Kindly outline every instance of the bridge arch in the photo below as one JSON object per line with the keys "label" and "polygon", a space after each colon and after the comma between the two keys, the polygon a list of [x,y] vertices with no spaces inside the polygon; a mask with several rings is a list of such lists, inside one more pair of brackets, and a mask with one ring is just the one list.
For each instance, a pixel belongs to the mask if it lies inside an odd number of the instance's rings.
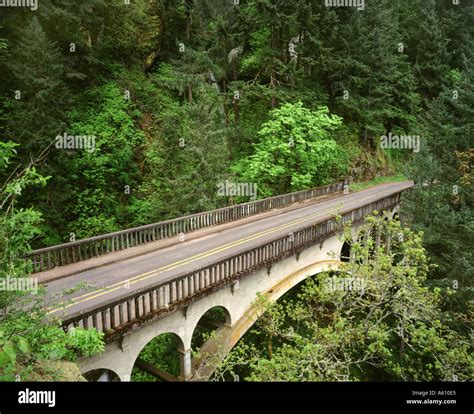
{"label": "bridge arch", "polygon": [[182,370],[188,365],[187,362],[190,357],[189,346],[187,346],[184,327],[177,323],[176,319],[177,314],[172,314],[172,318],[168,320],[164,319],[167,323],[158,323],[145,325],[140,329],[122,337],[121,339],[108,344],[105,353],[79,361],[80,368],[83,374],[98,368],[105,370],[109,370],[116,373],[122,382],[127,382],[131,380],[132,373],[135,363],[141,352],[153,339],[165,334],[172,334],[179,339],[177,349]]}
{"label": "bridge arch", "polygon": [[349,262],[351,257],[351,243],[344,241],[342,246],[341,249],[339,257],[341,262]]}
{"label": "bridge arch", "polygon": [[[352,226],[351,233],[352,241],[343,241],[339,256],[341,262],[348,262],[355,259],[352,254],[352,243],[354,243],[362,240],[363,237],[367,237],[369,233],[363,232],[363,224],[360,223]],[[390,209],[382,211],[380,217],[387,221],[393,219],[399,219],[399,208],[400,207],[396,206]],[[374,229],[372,227],[370,234],[373,238],[377,238],[377,236]],[[383,234],[378,236],[383,238],[385,236]]]}
{"label": "bridge arch", "polygon": [[337,256],[341,262],[349,262],[352,258],[352,244],[357,241],[363,236],[361,235],[362,229],[362,224],[356,224],[351,227],[351,237],[352,241],[344,240],[344,235],[342,234],[339,235],[340,241],[341,242],[340,249],[334,250],[334,254],[335,253],[340,255]]}
{"label": "bridge arch", "polygon": [[[229,311],[226,306],[217,305],[202,311],[196,315],[194,326],[190,332],[191,334],[191,343],[192,349],[198,353],[198,357],[193,357],[192,363],[195,367],[197,364],[195,360],[201,358],[200,356],[202,347],[209,341],[216,337],[221,337],[223,333],[227,331],[231,328],[233,320]],[[203,350],[209,353],[209,349],[208,347]]]}
{"label": "bridge arch", "polygon": [[[210,377],[215,370],[216,366],[252,326],[261,314],[254,306],[247,306],[244,312],[241,313],[239,318],[235,320],[231,327],[221,329],[218,336],[207,341],[201,348],[201,357],[193,362],[193,375],[192,380],[199,381],[205,380]],[[269,300],[275,301],[296,286],[308,278],[322,272],[330,270],[338,270],[340,262],[338,259],[332,259],[328,257],[323,260],[318,260],[293,272],[287,272],[286,266],[278,264],[271,272],[267,277],[275,277],[278,281],[270,288],[259,292],[265,294]],[[335,247],[333,252],[339,251],[342,247],[342,242],[334,237],[331,244]],[[281,272],[286,273],[284,277],[278,277],[277,273]],[[302,254],[308,255],[312,252],[303,252]]]}
{"label": "bridge arch", "polygon": [[196,312],[194,326],[194,330],[197,325],[202,318],[206,316],[206,314],[213,310],[220,311],[222,316],[221,320],[224,324],[231,325],[234,321],[232,317],[231,313],[227,305],[222,304],[218,303],[219,304],[212,304],[211,306]]}
{"label": "bridge arch", "polygon": [[[143,373],[159,378],[165,381],[169,381],[180,376],[181,372],[181,356],[185,351],[185,346],[183,340],[178,334],[171,332],[163,332],[150,339],[142,348],[138,348],[138,353],[133,363],[132,373],[138,377],[142,377]],[[147,362],[144,358],[148,359]]]}

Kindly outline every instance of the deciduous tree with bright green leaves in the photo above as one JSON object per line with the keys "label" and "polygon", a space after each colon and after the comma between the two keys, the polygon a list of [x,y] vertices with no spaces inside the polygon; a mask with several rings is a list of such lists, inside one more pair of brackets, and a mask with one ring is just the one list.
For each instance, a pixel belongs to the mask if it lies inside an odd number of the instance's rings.
{"label": "deciduous tree with bright green leaves", "polygon": [[271,112],[271,119],[262,125],[257,142],[254,146],[254,152],[250,157],[243,159],[235,165],[233,170],[242,180],[257,183],[258,187],[259,197],[266,197],[278,194],[282,194],[329,183],[343,177],[347,170],[348,157],[344,150],[331,138],[331,132],[337,129],[342,123],[341,117],[330,114],[326,107],[321,107],[313,111],[306,108],[299,102],[294,104],[286,103]]}

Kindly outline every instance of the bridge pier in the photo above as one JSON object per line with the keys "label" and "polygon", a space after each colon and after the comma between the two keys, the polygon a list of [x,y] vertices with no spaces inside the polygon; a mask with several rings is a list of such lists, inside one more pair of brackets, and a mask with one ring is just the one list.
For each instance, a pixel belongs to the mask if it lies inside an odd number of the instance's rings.
{"label": "bridge pier", "polygon": [[97,380],[97,382],[111,382],[111,376],[110,371],[105,371]]}
{"label": "bridge pier", "polygon": [[183,381],[186,381],[190,379],[192,375],[192,366],[191,349],[183,350],[178,349],[179,356],[180,360],[180,372],[179,379]]}
{"label": "bridge pier", "polygon": [[119,377],[121,382],[130,382],[131,378],[131,374],[121,374],[123,375],[119,375]]}

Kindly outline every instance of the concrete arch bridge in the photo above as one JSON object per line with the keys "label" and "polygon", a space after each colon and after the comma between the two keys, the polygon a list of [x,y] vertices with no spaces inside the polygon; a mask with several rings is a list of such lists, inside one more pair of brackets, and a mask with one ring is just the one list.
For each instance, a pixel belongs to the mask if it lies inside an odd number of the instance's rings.
{"label": "concrete arch bridge", "polygon": [[[214,364],[208,358],[219,360],[233,347],[259,316],[252,305],[260,292],[275,300],[308,277],[330,269],[337,269],[339,262],[330,253],[340,254],[345,248],[340,236],[343,223],[352,222],[354,235],[362,221],[376,209],[392,217],[399,209],[401,193],[412,187],[412,182],[384,184],[356,192],[348,192],[348,182],[318,188],[238,205],[39,250],[32,252],[29,257],[33,271],[47,289],[52,301],[48,313],[63,320],[65,329],[75,327],[94,328],[105,333],[107,345],[103,354],[79,361],[82,373],[101,372],[100,380],[109,380],[111,373],[122,381],[129,381],[134,366],[165,380],[204,380],[212,374]],[[139,354],[148,343],[158,336],[165,333],[174,334],[178,344],[180,374],[177,378],[139,359]],[[203,324],[217,329],[215,335],[201,346],[201,354],[210,357],[192,360],[191,345],[196,327]],[[220,308],[223,319],[218,322],[208,319],[209,310]],[[87,283],[87,291],[64,294],[65,289],[70,289],[80,283]]]}

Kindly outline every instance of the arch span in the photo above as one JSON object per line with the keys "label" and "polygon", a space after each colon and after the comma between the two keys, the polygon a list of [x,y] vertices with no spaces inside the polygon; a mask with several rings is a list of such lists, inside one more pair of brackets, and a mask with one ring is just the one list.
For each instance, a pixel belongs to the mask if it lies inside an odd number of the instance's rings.
{"label": "arch span", "polygon": [[132,373],[135,363],[141,352],[153,339],[158,337],[163,334],[173,334],[178,340],[178,352],[180,361],[180,365],[185,366],[185,360],[191,356],[186,352],[189,348],[185,342],[184,333],[184,329],[179,327],[173,320],[169,324],[164,323],[145,325],[139,330],[123,337],[121,339],[108,344],[104,353],[96,356],[79,361],[80,368],[82,373],[94,370],[98,366],[111,371],[116,372],[121,381],[126,382],[130,381]]}
{"label": "arch span", "polygon": [[[192,380],[198,381],[207,380],[212,374],[218,365],[222,360],[232,349],[242,337],[252,326],[261,315],[261,311],[252,306],[253,302],[248,308],[232,326],[222,327],[216,331],[216,335],[202,345],[199,357],[193,360],[193,375]],[[261,293],[266,295],[268,299],[275,301],[296,286],[308,278],[319,273],[329,270],[337,270],[340,264],[340,260],[324,260],[309,265],[290,274],[283,278],[271,288],[266,290]]]}
{"label": "arch span", "polygon": [[200,312],[201,316],[196,318],[197,320],[193,330],[191,343],[192,349],[198,354],[192,360],[193,371],[200,364],[201,356],[203,352],[207,354],[210,352],[209,345],[206,348],[206,344],[212,342],[212,338],[220,338],[228,329],[232,327],[232,319],[230,313],[226,307],[222,306],[214,306],[206,310]]}
{"label": "arch span", "polygon": [[225,305],[221,304],[217,304],[212,306],[207,309],[203,309],[198,312],[196,312],[195,323],[193,331],[194,331],[201,320],[206,317],[212,317],[212,315],[207,315],[213,311],[222,313],[220,315],[214,315],[218,321],[225,325],[231,326],[234,322],[231,314],[229,310]]}
{"label": "arch span", "polygon": [[133,379],[138,381],[153,377],[159,380],[166,381],[174,381],[180,376],[181,372],[180,366],[181,362],[180,356],[185,350],[183,341],[176,333],[165,332],[156,336],[147,343],[139,352],[135,360],[132,370]]}
{"label": "arch span", "polygon": [[345,241],[341,249],[340,256],[340,260],[343,262],[349,262],[351,257],[351,244],[346,241]]}

